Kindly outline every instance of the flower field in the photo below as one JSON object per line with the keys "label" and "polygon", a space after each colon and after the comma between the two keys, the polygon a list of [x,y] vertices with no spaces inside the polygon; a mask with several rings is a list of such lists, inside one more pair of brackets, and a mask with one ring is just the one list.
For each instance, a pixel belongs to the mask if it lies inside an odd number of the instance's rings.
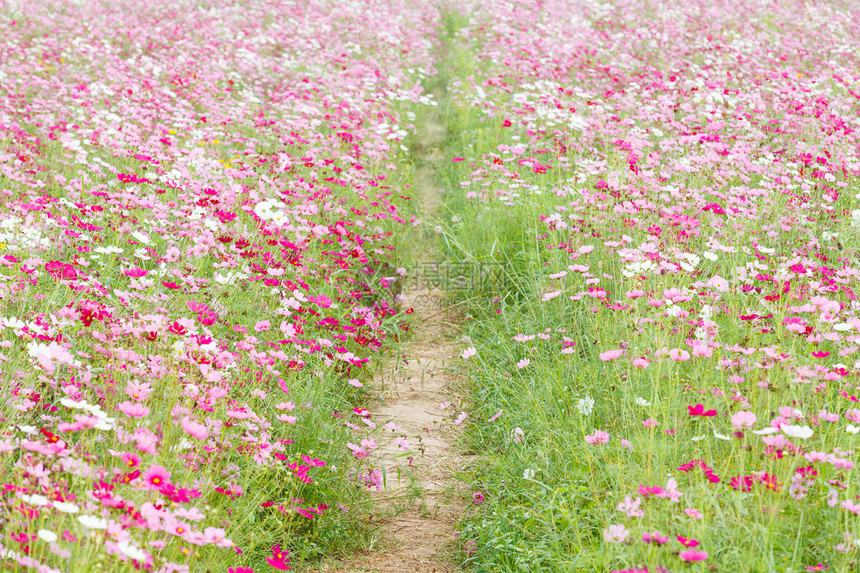
{"label": "flower field", "polygon": [[[413,107],[424,104],[420,82],[434,62],[430,52],[437,13],[430,8],[384,2],[159,2],[11,2],[0,9],[0,172],[0,298],[2,302],[3,435],[0,439],[3,472],[2,551],[4,563],[39,571],[226,570],[226,565],[268,570],[362,544],[356,516],[381,475],[359,462],[372,440],[352,445],[353,427],[363,426],[360,405],[376,354],[398,335],[393,294],[398,270],[391,266],[398,228],[409,228],[408,171],[401,165]],[[383,33],[375,28],[375,17],[393,22]]]}
{"label": "flower field", "polygon": [[[11,571],[226,571],[313,570],[370,545],[376,509],[369,493],[387,478],[368,455],[387,439],[406,444],[391,421],[370,416],[377,370],[420,323],[398,302],[416,253],[431,243],[447,262],[478,270],[469,288],[451,289],[449,302],[464,311],[459,377],[470,398],[454,415],[464,432],[460,446],[481,460],[459,473],[471,507],[458,524],[457,565],[473,571],[850,571],[860,562],[860,483],[853,480],[860,425],[860,55],[860,10],[850,1],[465,0],[461,2],[385,0],[77,1],[8,0],[0,6],[0,376],[5,399],[0,406],[0,556]],[[435,108],[447,132],[445,156],[435,167],[443,206],[430,217],[411,198],[422,117]]]}
{"label": "flower field", "polygon": [[470,479],[484,497],[480,512],[463,525],[467,561],[478,570],[763,571],[852,570],[858,561],[858,483],[854,481],[860,410],[858,386],[860,202],[858,144],[858,11],[851,3],[625,1],[475,3],[459,21],[450,57],[453,145],[446,173],[450,195],[446,245],[451,256],[505,269],[493,286],[480,292],[465,326],[476,353],[468,359],[475,406],[470,444],[487,461]]}

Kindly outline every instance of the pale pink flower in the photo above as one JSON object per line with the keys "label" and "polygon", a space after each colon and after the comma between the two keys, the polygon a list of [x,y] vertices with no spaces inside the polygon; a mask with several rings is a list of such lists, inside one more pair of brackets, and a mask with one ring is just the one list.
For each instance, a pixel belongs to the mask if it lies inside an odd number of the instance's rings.
{"label": "pale pink flower", "polygon": [[632,366],[639,368],[644,369],[648,367],[650,363],[643,357],[638,357],[640,358],[635,358],[632,362]]}
{"label": "pale pink flower", "polygon": [[631,532],[622,524],[617,524],[615,525],[610,525],[607,529],[603,530],[603,534],[605,542],[610,543],[622,543],[627,539]]}
{"label": "pale pink flower", "polygon": [[683,511],[690,517],[696,519],[701,519],[705,516],[701,513],[696,509],[692,508],[687,508]]}
{"label": "pale pink flower", "polygon": [[585,436],[585,441],[590,444],[594,445],[599,444],[608,443],[609,439],[609,435],[607,432],[599,430],[595,430],[593,434]]}
{"label": "pale pink flower", "polygon": [[132,418],[139,418],[147,416],[151,409],[141,404],[128,401],[125,401],[117,405],[117,409]]}
{"label": "pale pink flower", "polygon": [[818,413],[818,417],[823,420],[829,422],[833,423],[838,421],[840,417],[838,413],[830,413],[825,409],[821,409]]}
{"label": "pale pink flower", "polygon": [[186,416],[182,418],[180,424],[184,431],[193,437],[200,440],[206,439],[208,435],[207,427]]}
{"label": "pale pink flower", "polygon": [[850,500],[845,500],[841,502],[841,506],[846,509],[850,512],[856,515],[860,514],[860,503],[855,503]]}
{"label": "pale pink flower", "polygon": [[521,442],[524,438],[524,432],[521,427],[517,427],[514,429],[513,436],[513,440],[516,444],[517,443]]}
{"label": "pale pink flower", "polygon": [[269,330],[271,325],[270,321],[266,320],[264,320],[256,323],[254,327],[254,330],[258,332],[262,332],[267,331]]}
{"label": "pale pink flower", "polygon": [[671,360],[678,362],[681,361],[686,361],[690,359],[690,355],[687,351],[675,348],[670,350],[669,356]]}
{"label": "pale pink flower", "polygon": [[753,427],[757,419],[756,415],[750,411],[741,411],[734,414],[731,418],[732,426],[737,430]]}
{"label": "pale pink flower", "polygon": [[714,288],[721,292],[729,292],[729,284],[727,280],[719,275],[714,275],[706,284],[707,287]]}
{"label": "pale pink flower", "polygon": [[640,517],[644,516],[644,512],[641,508],[642,499],[638,496],[635,500],[629,496],[625,496],[624,500],[617,505],[617,510],[624,513],[629,517]]}
{"label": "pale pink flower", "polygon": [[605,362],[609,362],[614,360],[620,357],[624,354],[624,349],[615,349],[614,350],[610,350],[599,354],[600,359]]}

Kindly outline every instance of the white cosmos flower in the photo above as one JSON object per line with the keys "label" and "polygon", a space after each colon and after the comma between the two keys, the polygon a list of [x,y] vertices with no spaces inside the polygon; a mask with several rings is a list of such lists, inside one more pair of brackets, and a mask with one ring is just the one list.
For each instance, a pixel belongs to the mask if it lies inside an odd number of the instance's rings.
{"label": "white cosmos flower", "polygon": [[149,244],[150,240],[149,235],[139,231],[135,231],[131,233],[134,238],[140,242],[144,244]]}
{"label": "white cosmos flower", "polygon": [[753,434],[760,435],[767,435],[777,433],[779,432],[779,429],[771,427],[765,427],[764,429],[752,431]]}
{"label": "white cosmos flower", "polygon": [[54,501],[53,504],[54,508],[61,512],[68,513],[78,513],[80,508],[76,505],[71,503],[65,502]]}
{"label": "white cosmos flower", "polygon": [[81,524],[90,529],[107,529],[107,520],[90,515],[82,515],[78,517],[78,520]]}
{"label": "white cosmos flower", "polygon": [[728,436],[717,433],[717,432],[715,429],[713,432],[715,437],[722,440],[729,441],[731,438]]}
{"label": "white cosmos flower", "polygon": [[45,529],[40,529],[37,533],[38,537],[44,541],[50,543],[57,541],[58,537],[55,533]]}
{"label": "white cosmos flower", "polygon": [[852,434],[856,434],[860,431],[860,427],[850,424],[845,429],[847,433]]}
{"label": "white cosmos flower", "polygon": [[581,414],[587,416],[592,412],[595,402],[593,398],[586,396],[585,398],[581,399],[577,402],[577,411]]}
{"label": "white cosmos flower", "polygon": [[20,496],[23,502],[33,505],[40,506],[50,505],[50,500],[46,497],[38,494],[32,495],[25,495]]}
{"label": "white cosmos flower", "polygon": [[780,429],[787,435],[792,438],[805,439],[811,438],[814,432],[809,426],[789,425],[781,425]]}
{"label": "white cosmos flower", "polygon": [[129,542],[123,541],[117,544],[118,550],[125,555],[130,558],[137,561],[143,561],[147,558],[147,554],[143,550],[132,545]]}
{"label": "white cosmos flower", "polygon": [[696,442],[706,439],[707,436],[706,435],[703,435],[699,436],[693,437],[692,436],[691,441]]}
{"label": "white cosmos flower", "polygon": [[638,397],[635,401],[636,404],[643,407],[646,407],[651,405],[649,401],[644,398],[640,397]]}

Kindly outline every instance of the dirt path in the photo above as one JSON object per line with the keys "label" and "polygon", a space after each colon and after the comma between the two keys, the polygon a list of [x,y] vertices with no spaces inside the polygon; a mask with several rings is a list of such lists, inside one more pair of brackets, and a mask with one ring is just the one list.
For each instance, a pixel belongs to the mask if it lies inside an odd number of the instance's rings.
{"label": "dirt path", "polygon": [[[372,457],[376,467],[385,466],[387,479],[384,490],[375,494],[383,514],[379,548],[341,563],[330,571],[341,573],[395,573],[445,573],[461,571],[454,561],[455,526],[465,506],[454,474],[468,466],[468,459],[458,453],[452,445],[458,428],[454,421],[460,401],[451,388],[454,378],[451,369],[459,359],[457,344],[453,342],[454,329],[448,325],[455,318],[445,306],[442,290],[422,288],[413,278],[404,285],[402,308],[414,307],[416,316],[412,338],[405,346],[399,363],[392,364],[376,383],[380,401],[369,410],[378,425],[391,420],[402,427],[395,434],[406,436],[411,451],[405,452],[394,443],[377,449]],[[442,160],[445,129],[434,109],[424,120],[419,133],[419,152],[414,183],[414,195],[421,207],[425,235],[432,232],[431,220],[442,203],[442,196],[436,182],[436,170]],[[418,261],[423,267],[433,263],[433,248],[422,250]],[[446,402],[451,404],[446,408],[439,407]]]}

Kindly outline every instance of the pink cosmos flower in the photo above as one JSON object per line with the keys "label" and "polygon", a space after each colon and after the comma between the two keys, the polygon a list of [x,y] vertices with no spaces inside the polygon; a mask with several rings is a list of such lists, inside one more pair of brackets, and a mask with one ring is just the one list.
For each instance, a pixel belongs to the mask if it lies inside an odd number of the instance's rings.
{"label": "pink cosmos flower", "polygon": [[690,548],[695,548],[700,544],[697,540],[685,538],[679,535],[676,535],[676,540],[680,543],[685,547]]}
{"label": "pink cosmos flower", "polygon": [[622,543],[627,539],[631,532],[622,524],[616,524],[614,525],[610,525],[607,529],[603,530],[603,534],[605,542],[610,543]]}
{"label": "pink cosmos flower", "polygon": [[683,511],[690,517],[696,519],[701,519],[703,518],[703,514],[702,514],[697,510],[693,508],[687,508]]}
{"label": "pink cosmos flower", "polygon": [[669,353],[670,359],[677,362],[682,361],[686,361],[690,359],[690,353],[684,350],[672,348]]}
{"label": "pink cosmos flower", "polygon": [[129,401],[125,401],[117,405],[117,409],[132,418],[139,418],[147,416],[151,409],[142,404]]}
{"label": "pink cosmos flower", "polygon": [[734,414],[731,418],[732,425],[736,430],[740,430],[753,427],[757,419],[756,415],[750,411],[741,411]]}
{"label": "pink cosmos flower", "polygon": [[718,275],[714,275],[706,284],[707,287],[714,288],[721,292],[729,292],[729,284],[727,280],[722,277]]}
{"label": "pink cosmos flower", "polygon": [[649,418],[650,419],[643,420],[642,425],[643,423],[643,427],[647,428],[656,427],[658,424],[657,420]]}
{"label": "pink cosmos flower", "polygon": [[838,421],[840,417],[839,414],[829,412],[825,409],[821,409],[818,413],[818,417],[822,420],[832,423],[834,423]]}
{"label": "pink cosmos flower", "polygon": [[171,473],[166,470],[163,466],[157,465],[153,465],[141,476],[147,488],[147,489],[158,490],[165,486],[170,484]]}
{"label": "pink cosmos flower", "polygon": [[662,545],[668,542],[668,536],[665,536],[658,531],[653,532],[648,532],[644,533],[642,537],[642,541],[646,543],[650,543],[658,545]]}
{"label": "pink cosmos flower", "polygon": [[617,505],[617,510],[624,513],[629,517],[640,517],[644,516],[644,512],[641,508],[642,499],[638,496],[635,500],[629,496],[625,496],[624,500]]}
{"label": "pink cosmos flower", "polygon": [[585,436],[585,441],[589,444],[595,445],[598,444],[608,443],[610,437],[608,433],[604,431],[599,430],[595,430],[593,434]]}
{"label": "pink cosmos flower", "polygon": [[262,321],[260,321],[255,324],[254,329],[255,331],[260,332],[268,331],[269,330],[271,325],[270,321],[266,320]]}
{"label": "pink cosmos flower", "polygon": [[184,431],[196,439],[203,440],[208,437],[208,432],[206,426],[203,425],[186,416],[181,420],[180,424]]}
{"label": "pink cosmos flower", "polygon": [[687,562],[694,562],[703,561],[708,559],[708,553],[703,551],[699,551],[692,549],[688,549],[690,550],[681,551],[679,555],[680,559]]}
{"label": "pink cosmos flower", "polygon": [[613,349],[615,350],[610,350],[599,354],[600,359],[605,362],[610,362],[620,357],[624,354],[624,349]]}
{"label": "pink cosmos flower", "polygon": [[632,362],[632,366],[639,368],[644,369],[648,367],[650,363],[643,357],[638,357],[640,358],[635,358]]}
{"label": "pink cosmos flower", "polygon": [[855,503],[849,500],[845,500],[841,502],[841,506],[845,509],[852,513],[856,515],[860,515],[860,503]]}

